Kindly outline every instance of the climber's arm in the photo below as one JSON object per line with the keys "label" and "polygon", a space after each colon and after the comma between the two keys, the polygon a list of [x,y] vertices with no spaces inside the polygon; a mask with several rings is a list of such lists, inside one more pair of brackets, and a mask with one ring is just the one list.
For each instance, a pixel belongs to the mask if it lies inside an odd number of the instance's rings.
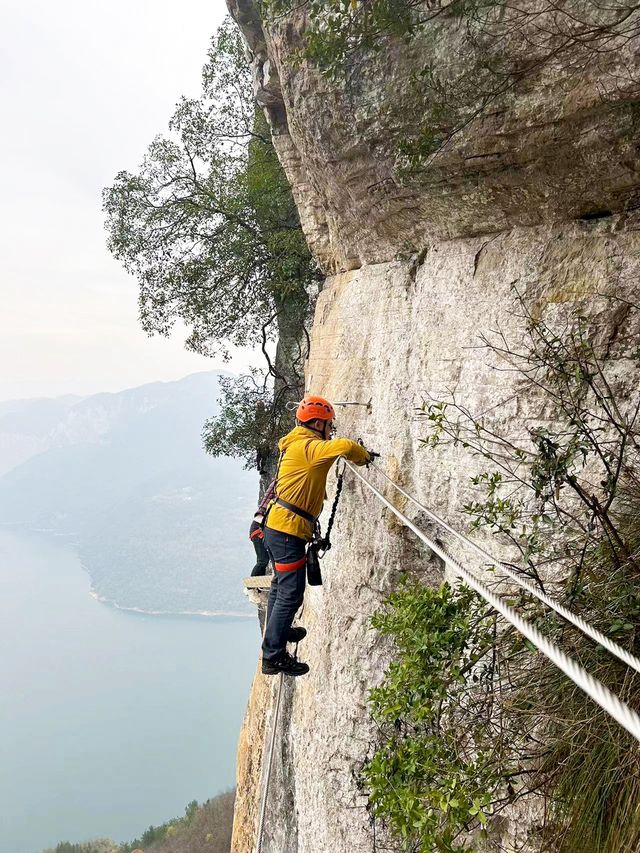
{"label": "climber's arm", "polygon": [[343,457],[360,466],[367,464],[371,460],[370,453],[359,443],[346,438],[336,438],[324,441],[310,441],[307,451],[308,459],[311,466],[319,466]]}

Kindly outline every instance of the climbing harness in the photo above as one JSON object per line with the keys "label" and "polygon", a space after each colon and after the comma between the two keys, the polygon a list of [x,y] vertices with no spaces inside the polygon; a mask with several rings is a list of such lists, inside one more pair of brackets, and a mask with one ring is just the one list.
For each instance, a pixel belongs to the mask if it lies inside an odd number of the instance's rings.
{"label": "climbing harness", "polygon": [[275,496],[274,503],[301,517],[313,525],[317,520],[315,516],[283,499],[278,496]]}
{"label": "climbing harness", "polygon": [[460,577],[477,592],[524,636],[528,639],[580,688],[612,717],[640,742],[640,716],[599,681],[592,676],[580,665],[546,637],[533,625],[499,597],[472,573],[455,560],[443,547],[430,538],[378,491],[351,463],[347,462],[347,466],[405,526],[410,529]]}
{"label": "climbing harness", "polygon": [[498,561],[487,551],[467,536],[456,530],[443,519],[430,510],[397,484],[375,463],[369,464],[398,491],[422,511],[437,524],[446,530],[458,540],[465,544],[493,566],[511,578],[514,582],[537,598],[625,663],[640,673],[640,660],[569,609],[520,576],[502,562]]}

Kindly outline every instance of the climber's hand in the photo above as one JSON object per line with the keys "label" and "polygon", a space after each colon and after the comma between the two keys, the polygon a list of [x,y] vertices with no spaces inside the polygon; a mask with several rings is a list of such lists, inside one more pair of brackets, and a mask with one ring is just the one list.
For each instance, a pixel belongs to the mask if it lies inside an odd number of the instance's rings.
{"label": "climber's hand", "polygon": [[374,461],[374,459],[379,458],[380,454],[374,451],[367,449],[364,445],[363,439],[359,437],[358,442],[365,450],[369,458],[364,464],[368,467],[368,465]]}
{"label": "climber's hand", "polygon": [[373,462],[376,458],[380,458],[380,454],[376,452],[371,450],[367,450],[368,456],[369,454],[369,459],[367,463],[366,462],[367,465]]}

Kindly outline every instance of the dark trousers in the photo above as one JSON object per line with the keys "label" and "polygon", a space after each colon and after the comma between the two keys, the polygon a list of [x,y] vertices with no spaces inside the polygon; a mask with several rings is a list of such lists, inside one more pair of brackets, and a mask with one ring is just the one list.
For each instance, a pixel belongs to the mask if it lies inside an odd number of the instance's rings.
{"label": "dark trousers", "polygon": [[306,577],[306,542],[302,539],[266,527],[264,531],[266,547],[274,564],[274,569],[268,602],[266,627],[262,647],[264,659],[273,659],[286,649],[287,636],[293,622],[296,612],[302,604],[304,596]]}
{"label": "dark trousers", "polygon": [[257,522],[253,521],[250,527],[250,538],[253,544],[256,555],[256,563],[251,573],[251,576],[264,576],[269,562],[269,556],[265,547],[261,528]]}

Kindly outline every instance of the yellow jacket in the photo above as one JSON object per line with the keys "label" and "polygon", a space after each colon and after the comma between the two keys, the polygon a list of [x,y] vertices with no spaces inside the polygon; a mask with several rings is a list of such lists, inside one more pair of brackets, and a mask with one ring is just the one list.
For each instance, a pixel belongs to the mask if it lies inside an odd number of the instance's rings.
{"label": "yellow jacket", "polygon": [[[363,465],[370,461],[368,452],[357,442],[344,438],[324,440],[315,432],[303,426],[297,426],[279,441],[279,449],[286,452],[281,458],[276,489],[278,496],[289,503],[317,517],[321,512],[326,493],[326,479],[331,466],[339,457],[343,456],[358,465]],[[308,540],[313,536],[311,522],[275,503],[269,511],[266,524],[268,528]]]}

